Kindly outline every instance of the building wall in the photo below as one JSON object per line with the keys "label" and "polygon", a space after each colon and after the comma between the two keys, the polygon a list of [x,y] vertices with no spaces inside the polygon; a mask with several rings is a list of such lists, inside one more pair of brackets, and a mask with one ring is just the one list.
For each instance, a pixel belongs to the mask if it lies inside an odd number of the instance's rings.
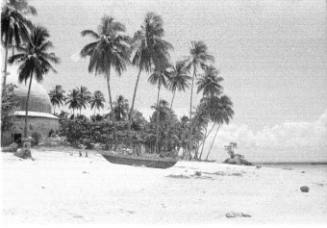
{"label": "building wall", "polygon": [[[42,140],[48,137],[51,130],[55,131],[59,130],[59,123],[58,119],[47,118],[41,117],[29,117],[28,120],[28,127],[29,135],[31,136],[34,132],[39,133],[41,137],[40,140]],[[25,118],[22,116],[14,117],[13,117],[12,121],[13,125],[9,131],[3,132],[1,139],[2,140],[1,144],[4,145],[8,145],[13,142],[14,142],[14,135],[17,134],[21,134],[23,137]]]}

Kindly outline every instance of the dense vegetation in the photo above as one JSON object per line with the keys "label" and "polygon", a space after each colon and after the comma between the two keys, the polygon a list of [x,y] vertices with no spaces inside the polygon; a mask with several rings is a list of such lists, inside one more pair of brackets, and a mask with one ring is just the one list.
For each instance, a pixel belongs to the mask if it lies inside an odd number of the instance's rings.
{"label": "dense vegetation", "polygon": [[[222,124],[228,124],[233,115],[232,103],[229,97],[223,94],[222,77],[214,65],[214,58],[210,53],[205,43],[201,41],[192,41],[188,57],[179,60],[175,63],[171,61],[170,52],[174,49],[172,44],[165,40],[164,20],[155,13],[149,12],[138,30],[134,34],[132,38],[128,36],[124,24],[107,15],[103,16],[96,30],[88,29],[81,31],[81,35],[90,37],[94,40],[81,48],[80,55],[89,59],[88,72],[104,76],[107,84],[108,94],[109,113],[101,114],[106,101],[104,94],[100,91],[90,92],[84,85],[71,90],[66,94],[62,87],[58,84],[49,94],[55,113],[62,106],[66,105],[72,111],[72,115],[60,112],[61,135],[66,136],[68,141],[75,146],[82,144],[92,147],[96,144],[100,144],[106,149],[116,149],[120,147],[130,147],[138,154],[142,147],[148,153],[155,153],[160,154],[168,152],[176,153],[181,147],[184,151],[185,158],[201,159],[203,155],[203,149],[208,137],[214,132],[214,137],[207,153],[207,160],[212,149],[215,138]],[[5,50],[5,56],[3,88],[6,88],[7,63],[19,63],[19,81],[29,83],[26,105],[26,112],[24,138],[29,135],[27,127],[28,117],[28,101],[33,78],[40,82],[50,70],[55,71],[52,64],[59,62],[55,54],[49,51],[52,46],[49,33],[45,27],[36,26],[25,16],[29,14],[36,15],[36,9],[28,4],[26,0],[9,0],[3,7],[1,15],[1,40]],[[148,75],[148,82],[156,87],[157,95],[152,114],[149,120],[145,119],[135,106],[140,77]],[[131,65],[138,67],[131,105],[121,94],[115,102],[112,95],[111,80],[118,80],[112,77],[116,73],[119,77]],[[184,92],[190,88],[189,115],[178,119],[173,109],[173,103],[177,92]],[[171,103],[160,98],[162,89],[169,89],[172,93]],[[198,105],[193,105],[194,90],[203,97]],[[83,111],[89,106],[95,113],[89,118],[83,115]],[[8,51],[11,47],[13,54],[9,57]]]}

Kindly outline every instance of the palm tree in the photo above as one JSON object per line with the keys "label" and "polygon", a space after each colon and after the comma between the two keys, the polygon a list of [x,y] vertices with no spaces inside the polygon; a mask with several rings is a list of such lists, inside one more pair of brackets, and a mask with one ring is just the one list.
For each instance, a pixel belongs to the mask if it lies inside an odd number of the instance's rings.
{"label": "palm tree", "polygon": [[1,39],[2,43],[5,48],[4,68],[4,72],[2,88],[3,88],[2,92],[4,93],[5,91],[4,89],[6,85],[7,70],[8,54],[8,50],[10,47],[19,46],[23,43],[28,40],[29,33],[29,29],[32,28],[32,23],[27,19],[17,10],[10,4],[6,4],[2,9],[1,16]]}
{"label": "palm tree", "polygon": [[78,87],[80,99],[80,108],[79,106],[80,113],[81,115],[81,112],[82,108],[86,108],[91,98],[91,94],[87,88],[88,87],[82,86],[81,85],[79,89]]}
{"label": "palm tree", "polygon": [[219,73],[217,69],[213,66],[206,67],[204,75],[199,79],[197,83],[198,87],[197,89],[197,93],[201,93],[199,92],[203,91],[203,96],[207,96],[212,97],[216,95],[219,96],[222,92],[223,88],[220,84],[223,80],[223,78],[217,75],[219,74]]}
{"label": "palm tree", "polygon": [[112,98],[111,93],[110,82],[110,78],[111,68],[114,68],[118,75],[121,75],[122,72],[126,70],[126,66],[129,62],[130,50],[129,37],[125,35],[126,28],[123,24],[114,20],[114,18],[105,15],[102,19],[97,32],[90,30],[84,30],[81,32],[82,36],[90,35],[95,41],[90,43],[83,47],[80,53],[82,57],[90,57],[88,69],[89,72],[95,72],[95,74],[104,74],[107,80],[108,94],[109,98],[109,102],[111,110],[113,109]]}
{"label": "palm tree", "polygon": [[169,77],[169,73],[167,70],[167,68],[163,68],[161,69],[155,69],[153,74],[149,77],[148,81],[152,84],[154,85],[157,84],[158,91],[157,96],[157,118],[156,139],[156,152],[160,152],[158,151],[159,141],[159,118],[160,112],[158,111],[159,109],[160,94],[161,86],[167,87],[168,86],[167,81]]}
{"label": "palm tree", "polygon": [[[219,71],[213,66],[209,66],[205,68],[205,70],[204,75],[200,78],[199,79],[197,83],[198,87],[197,89],[197,93],[203,92],[203,98],[207,98],[208,99],[213,98],[213,100],[215,96],[220,96],[222,92],[223,88],[220,84],[223,80],[223,78],[219,76]],[[202,147],[199,158],[202,156],[206,140],[212,132],[216,126],[216,122],[214,122],[211,126],[210,130],[207,130],[207,128],[205,128],[205,132],[202,143]],[[205,113],[208,109],[207,105],[200,105],[199,108]],[[215,114],[215,110],[214,109],[213,113],[209,114],[209,119],[213,119]]]}
{"label": "palm tree", "polygon": [[193,107],[192,106],[193,98],[193,94],[194,82],[197,76],[198,69],[200,68],[205,69],[209,61],[213,62],[214,61],[214,57],[213,56],[208,54],[207,47],[205,43],[201,41],[192,41],[191,44],[190,55],[186,62],[186,66],[188,69],[193,68],[193,74],[191,86],[190,103],[190,108],[189,115],[191,120],[192,116],[192,111]]}
{"label": "palm tree", "polygon": [[173,46],[168,42],[163,39],[164,33],[163,25],[163,21],[161,17],[152,12],[147,13],[143,24],[141,27],[141,29],[136,32],[132,40],[132,48],[134,52],[132,60],[133,65],[137,66],[139,70],[135,84],[131,106],[129,115],[130,119],[133,112],[136,96],[137,91],[140,78],[141,72],[144,71],[148,73],[152,72],[152,68],[158,68],[160,64],[167,64],[169,57],[169,50],[173,49]]}
{"label": "palm tree", "polygon": [[122,121],[127,119],[128,118],[128,114],[129,108],[128,100],[123,97],[125,96],[119,95],[117,99],[114,103],[114,109],[112,115],[113,113],[113,119],[117,121]]}
{"label": "palm tree", "polygon": [[11,63],[15,62],[20,63],[19,70],[19,82],[24,82],[26,83],[29,78],[29,84],[26,102],[25,107],[25,116],[24,137],[26,138],[28,135],[27,121],[28,113],[28,106],[30,93],[32,82],[33,76],[38,81],[43,81],[43,75],[47,74],[51,70],[55,72],[56,71],[51,64],[60,62],[53,52],[49,53],[49,49],[53,47],[52,42],[48,40],[49,36],[50,36],[46,28],[40,26],[36,26],[32,31],[28,39],[29,40],[24,47],[17,47],[19,53],[9,58],[8,62]]}
{"label": "palm tree", "polygon": [[229,97],[225,95],[224,95],[220,97],[214,96],[215,97],[210,97],[207,104],[207,109],[209,110],[209,114],[211,117],[212,121],[218,125],[215,132],[213,139],[211,143],[207,154],[206,159],[207,161],[210,154],[216,139],[219,130],[223,123],[228,124],[229,124],[229,122],[233,116],[234,112],[232,108],[233,104]]}
{"label": "palm tree", "polygon": [[49,92],[50,101],[54,108],[54,115],[56,112],[55,113],[55,108],[56,106],[60,107],[64,103],[65,99],[66,99],[64,94],[65,92],[62,88],[62,86],[60,85],[56,85],[54,89]]}
{"label": "palm tree", "polygon": [[100,109],[104,108],[104,103],[105,101],[103,93],[101,91],[97,90],[97,92],[96,90],[91,98],[90,97],[89,103],[91,107],[91,109],[98,110],[99,113]]}
{"label": "palm tree", "polygon": [[75,109],[77,109],[77,110],[81,108],[81,97],[79,93],[79,89],[78,88],[74,88],[76,89],[71,90],[69,94],[67,96],[66,100],[66,104],[68,104],[68,108],[73,110],[73,116],[75,116]]}
{"label": "palm tree", "polygon": [[182,91],[186,91],[184,90],[189,87],[189,80],[192,78],[187,74],[187,70],[183,61],[178,61],[174,67],[172,67],[172,72],[170,73],[170,77],[168,78],[169,82],[169,87],[172,92],[173,93],[172,98],[170,105],[170,109],[172,108],[174,99],[175,97],[176,90]]}

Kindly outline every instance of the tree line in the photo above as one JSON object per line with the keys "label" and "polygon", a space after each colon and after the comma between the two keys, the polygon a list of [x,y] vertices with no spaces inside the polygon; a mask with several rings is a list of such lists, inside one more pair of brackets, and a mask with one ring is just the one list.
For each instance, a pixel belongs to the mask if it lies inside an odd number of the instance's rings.
{"label": "tree line", "polygon": [[[184,122],[189,130],[183,133],[187,140],[185,150],[189,152],[195,151],[194,157],[201,157],[206,140],[214,130],[214,139],[222,124],[228,124],[234,113],[231,100],[228,96],[224,95],[221,83],[223,79],[214,65],[214,57],[210,55],[206,44],[202,41],[192,41],[187,58],[178,60],[175,64],[171,61],[170,52],[174,49],[172,44],[165,40],[165,31],[162,17],[152,12],[147,13],[143,22],[132,37],[128,36],[124,24],[107,15],[103,16],[96,30],[88,29],[81,31],[81,35],[90,37],[94,40],[87,44],[81,49],[80,54],[83,58],[89,58],[88,71],[97,75],[104,75],[107,85],[110,112],[114,111],[115,105],[112,97],[111,79],[114,72],[119,76],[131,65],[137,66],[138,70],[136,77],[131,104],[126,112],[127,130],[127,135],[131,135],[136,100],[141,76],[145,74],[149,76],[147,81],[156,86],[157,92],[156,102],[154,106],[156,116],[151,117],[156,120],[155,129],[155,152],[159,153],[161,132],[160,125],[161,112],[159,110],[162,105],[160,94],[162,89],[169,89],[173,94],[168,109],[172,110],[174,99],[177,91],[185,91],[190,88],[189,113],[187,119],[183,117]],[[50,71],[56,72],[52,64],[60,63],[58,57],[50,50],[53,46],[49,33],[45,27],[35,25],[28,19],[26,15],[36,15],[36,9],[25,0],[9,0],[3,7],[1,15],[1,38],[5,51],[5,58],[2,95],[5,95],[7,68],[7,63],[19,63],[18,78],[20,82],[28,83],[28,91],[26,103],[24,138],[28,136],[27,121],[29,96],[33,78],[38,81],[42,81],[43,77]],[[51,101],[54,107],[67,104],[74,114],[90,104],[92,109],[99,111],[103,107],[105,100],[101,91],[96,91],[92,94],[83,86],[71,90],[65,99],[62,87],[58,86],[50,92]],[[197,93],[202,95],[200,103],[194,106],[193,102],[194,96],[194,87]],[[8,49],[12,49],[12,54],[9,58]],[[209,123],[212,123],[210,129],[208,129]]]}

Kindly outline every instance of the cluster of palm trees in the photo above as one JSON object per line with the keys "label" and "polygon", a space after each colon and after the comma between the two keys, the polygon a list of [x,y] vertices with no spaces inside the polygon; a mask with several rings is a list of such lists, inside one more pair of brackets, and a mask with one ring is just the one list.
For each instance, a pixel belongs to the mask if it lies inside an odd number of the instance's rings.
{"label": "cluster of palm trees", "polygon": [[92,94],[85,86],[81,86],[73,89],[66,95],[61,85],[56,85],[54,89],[50,90],[49,94],[50,100],[54,108],[54,114],[56,114],[56,108],[64,105],[68,105],[68,108],[73,111],[73,118],[75,115],[75,110],[79,110],[80,116],[82,109],[86,109],[89,104],[92,111],[93,109],[95,115],[97,110],[99,115],[100,110],[104,108],[104,104],[105,100],[102,92],[98,90]]}
{"label": "cluster of palm trees", "polygon": [[[88,71],[105,76],[108,92],[108,100],[110,109],[113,113],[116,106],[112,98],[111,85],[112,73],[116,72],[119,76],[131,65],[138,67],[131,105],[124,115],[128,122],[129,130],[133,121],[133,113],[142,72],[149,75],[148,81],[157,87],[156,109],[159,109],[160,93],[163,87],[173,92],[169,108],[172,109],[175,96],[177,91],[184,91],[190,87],[189,116],[189,121],[202,119],[199,126],[192,126],[190,130],[199,129],[205,132],[202,144],[202,151],[206,139],[216,126],[216,133],[223,123],[228,123],[233,116],[232,103],[228,97],[222,94],[222,87],[219,83],[223,80],[214,66],[214,57],[208,53],[208,49],[205,43],[201,41],[192,41],[188,57],[172,63],[169,52],[173,50],[173,45],[164,39],[163,19],[158,15],[149,11],[146,15],[142,24],[132,37],[127,36],[125,25],[108,16],[104,16],[96,31],[88,29],[81,32],[81,36],[89,36],[95,40],[81,48],[80,55],[89,58]],[[27,137],[27,123],[29,95],[33,78],[40,82],[50,70],[56,72],[52,64],[59,62],[55,54],[49,51],[53,46],[49,38],[49,34],[46,28],[35,25],[25,16],[29,14],[36,15],[36,9],[29,5],[26,0],[9,0],[3,7],[1,15],[1,40],[5,50],[3,89],[6,85],[7,63],[19,63],[19,82],[30,82],[26,102],[26,111],[24,137]],[[80,112],[90,104],[91,109],[99,110],[104,107],[105,97],[99,90],[92,95],[84,86],[71,90],[66,98],[64,90],[60,86],[56,86],[49,94],[54,107],[59,107],[66,103],[75,115],[76,110]],[[197,93],[202,93],[202,99],[195,112],[193,105],[194,89],[197,85]],[[158,151],[159,137],[159,122],[156,131],[156,148]],[[209,121],[213,122],[211,130],[207,131]],[[157,121],[159,121],[160,112],[156,112]],[[12,54],[9,58],[8,49],[12,49]],[[121,98],[120,102],[124,103]]]}
{"label": "cluster of palm trees", "polygon": [[[60,62],[54,53],[49,51],[53,46],[52,42],[48,40],[50,36],[46,28],[41,26],[35,26],[26,16],[30,14],[35,15],[37,13],[34,7],[29,5],[26,0],[8,0],[3,6],[1,14],[1,40],[2,44],[5,49],[3,84],[2,85],[2,95],[5,95],[7,71],[7,64],[19,63],[18,74],[19,83],[20,82],[28,83],[28,90],[26,102],[25,117],[24,138],[28,136],[27,122],[29,97],[33,78],[38,81],[42,81],[44,75],[48,73],[51,70],[56,72],[52,64]],[[12,49],[12,55],[8,58],[8,53],[9,49]],[[17,55],[14,51],[18,51]]]}
{"label": "cluster of palm trees", "polygon": [[[129,122],[132,123],[132,113],[134,109],[136,97],[140,79],[142,72],[149,74],[148,81],[152,84],[157,86],[157,100],[156,104],[159,105],[161,88],[166,88],[172,90],[172,97],[170,107],[173,106],[176,91],[185,91],[190,85],[190,100],[189,119],[192,119],[193,109],[193,99],[195,82],[200,78],[199,82],[203,88],[199,86],[198,92],[204,89],[207,96],[207,87],[212,87],[214,82],[221,89],[220,83],[221,78],[216,79],[217,75],[213,75],[211,71],[217,71],[212,64],[214,61],[214,57],[208,53],[208,49],[204,42],[200,41],[195,41],[191,42],[190,54],[188,58],[178,61],[174,65],[170,60],[170,52],[174,46],[164,39],[163,19],[157,14],[151,12],[146,14],[144,21],[139,30],[136,31],[133,37],[126,36],[126,29],[124,25],[113,18],[108,16],[103,17],[97,31],[89,30],[84,30],[81,32],[82,36],[88,35],[95,40],[83,47],[80,53],[82,57],[89,57],[89,63],[88,70],[96,74],[103,74],[106,78],[108,90],[109,105],[113,110],[110,81],[111,79],[112,68],[120,76],[130,63],[139,69],[136,79],[129,115]],[[159,135],[159,126],[157,129],[157,135]]]}

